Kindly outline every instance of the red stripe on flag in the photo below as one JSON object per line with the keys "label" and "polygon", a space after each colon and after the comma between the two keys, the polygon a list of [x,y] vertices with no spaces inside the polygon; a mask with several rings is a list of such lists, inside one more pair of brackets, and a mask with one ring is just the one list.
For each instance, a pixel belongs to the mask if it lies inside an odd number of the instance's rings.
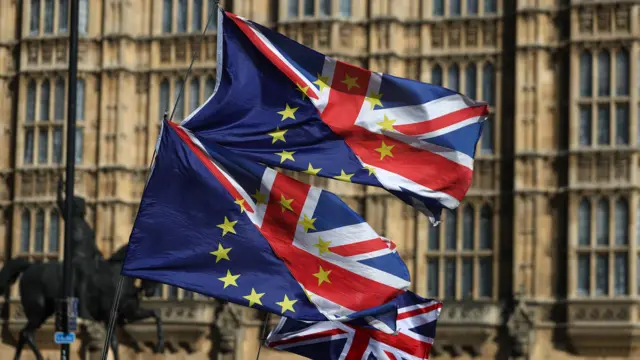
{"label": "red stripe on flag", "polygon": [[[234,186],[212,162],[212,159],[197,146],[191,139],[184,129],[177,124],[170,121],[168,121],[169,126],[175,130],[177,134],[183,141],[193,152],[203,164],[216,178],[231,195],[235,200],[244,199],[244,198]],[[242,203],[242,207],[247,211],[253,213],[254,211],[248,204],[246,200]]]}
{"label": "red stripe on flag", "polygon": [[[282,174],[278,173],[273,184],[270,195],[270,201],[266,208],[263,225],[260,230],[269,243],[276,254],[286,265],[294,277],[309,291],[344,307],[355,311],[359,311],[378,306],[390,301],[402,291],[352,272],[309,253],[293,245],[294,235],[301,212],[309,190],[310,186]],[[319,285],[318,280],[313,274],[318,273],[320,266],[325,272],[330,271],[329,277],[330,283],[324,282]],[[283,212],[280,202],[283,195],[286,200],[294,199],[290,205],[293,211],[287,210]]]}
{"label": "red stripe on flag", "polygon": [[366,333],[361,331],[357,328],[354,328],[355,331],[352,342],[349,349],[347,354],[344,360],[362,360],[363,356],[367,349],[370,341],[370,336]]}
{"label": "red stripe on flag", "polygon": [[290,339],[287,339],[271,342],[267,345],[270,347],[275,347],[289,344],[294,343],[326,337],[338,335],[347,333],[345,330],[339,329],[333,329],[320,332],[307,335],[297,336]]}
{"label": "red stripe on flag", "polygon": [[434,310],[442,308],[442,304],[441,303],[437,303],[423,308],[419,308],[409,311],[403,313],[399,313],[397,317],[397,321],[427,313],[434,311]]}
{"label": "red stripe on flag", "polygon": [[414,136],[420,135],[439,130],[466,120],[476,117],[488,115],[488,106],[482,104],[481,106],[469,107],[455,111],[445,115],[429,120],[410,124],[406,124],[393,126],[394,129],[403,134]]}
{"label": "red stripe on flag", "polygon": [[425,358],[428,354],[431,347],[430,343],[417,340],[404,334],[401,332],[396,335],[386,334],[380,331],[368,328],[356,328],[356,334],[361,333],[366,335],[366,336],[411,355],[421,358]]}
{"label": "red stripe on flag", "polygon": [[[355,154],[368,164],[394,173],[435,191],[443,192],[459,200],[463,198],[471,184],[473,171],[468,168],[437,154],[410,145],[383,135],[374,133],[354,124],[359,114],[364,101],[364,95],[369,82],[370,72],[338,61],[336,65],[328,104],[321,115],[323,121],[337,134],[343,137],[345,141]],[[347,85],[340,82],[346,75],[359,77],[358,81],[360,88],[352,87],[350,93]],[[385,156],[382,160],[380,153],[374,149],[381,148],[382,140],[387,146],[394,146],[391,150],[393,156]],[[422,165],[429,164],[429,166],[421,166],[417,169],[417,164]]]}
{"label": "red stripe on flag", "polygon": [[349,257],[347,256],[359,255],[375,251],[387,249],[388,250],[389,248],[385,242],[378,238],[379,239],[374,239],[355,243],[342,245],[329,248],[331,252],[335,253],[342,256]]}
{"label": "red stripe on flag", "polygon": [[384,351],[385,355],[386,354],[389,359],[390,360],[398,360],[393,354],[385,350]]}
{"label": "red stripe on flag", "polygon": [[[265,57],[270,61],[292,81],[300,86],[304,87],[306,84],[301,77],[297,75],[295,71],[290,67],[258,37],[249,25],[243,20],[239,18],[234,14],[229,12],[225,12]],[[311,98],[318,99],[317,94],[313,91],[307,91],[306,95]]]}

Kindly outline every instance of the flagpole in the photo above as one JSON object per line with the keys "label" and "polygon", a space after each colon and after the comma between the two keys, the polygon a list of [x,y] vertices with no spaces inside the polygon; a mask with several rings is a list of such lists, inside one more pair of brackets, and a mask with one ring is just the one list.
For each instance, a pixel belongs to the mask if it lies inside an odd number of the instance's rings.
{"label": "flagpole", "polygon": [[[63,298],[60,304],[64,304],[68,306],[58,306],[59,317],[65,320],[62,325],[63,330],[65,334],[69,332],[68,309],[69,304],[67,303],[73,295],[73,289],[72,258],[73,250],[72,233],[74,225],[73,220],[73,206],[75,174],[75,158],[76,146],[75,142],[76,122],[76,100],[77,70],[79,0],[70,0],[70,9],[69,50],[67,110],[68,121],[67,126],[66,172],[65,201],[65,220],[64,243],[63,272]],[[61,344],[60,360],[68,360],[70,357],[70,343]]]}

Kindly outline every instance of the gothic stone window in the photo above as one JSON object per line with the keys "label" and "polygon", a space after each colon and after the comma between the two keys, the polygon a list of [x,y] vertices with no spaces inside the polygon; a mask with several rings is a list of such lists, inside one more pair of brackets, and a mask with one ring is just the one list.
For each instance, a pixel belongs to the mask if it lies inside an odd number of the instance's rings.
{"label": "gothic stone window", "polygon": [[[69,19],[69,0],[30,0],[27,2],[29,13],[29,35],[35,36],[45,34],[63,34],[68,31]],[[79,30],[80,34],[87,34],[88,26],[88,0],[79,0]]]}
{"label": "gothic stone window", "polygon": [[[193,32],[197,33],[201,32],[204,25],[209,21],[207,30],[215,30],[217,26],[217,8],[215,0],[162,0],[162,33],[180,33]],[[209,20],[209,15],[211,15],[211,19]]]}
{"label": "gothic stone window", "polygon": [[[22,159],[23,165],[57,165],[62,163],[63,157],[63,144],[65,124],[66,106],[66,80],[61,77],[53,79],[46,78],[41,80],[29,79],[26,90],[25,117],[23,122],[24,138]],[[84,99],[85,90],[84,79],[79,79],[77,85],[77,96],[76,115],[77,119],[76,140],[76,162],[81,164],[83,152],[83,141]]]}
{"label": "gothic stone window", "polygon": [[[181,78],[173,79],[164,78],[160,80],[159,97],[158,103],[159,105],[159,117],[160,119],[166,110],[169,116],[175,104],[176,106],[173,121],[182,121],[186,116],[194,111],[211,96],[215,88],[215,78],[211,75],[205,75],[203,76],[191,76],[188,81],[188,86],[184,86],[184,91],[176,105],[176,101],[184,84]],[[187,103],[187,108],[184,107]]]}
{"label": "gothic stone window", "polygon": [[576,249],[576,285],[574,291],[577,297],[600,297],[623,296],[629,295],[629,270],[630,252],[629,231],[630,217],[628,200],[625,196],[613,197],[604,197],[582,198],[578,203],[577,213],[578,217]]}
{"label": "gothic stone window", "polygon": [[[332,6],[334,0],[286,0],[286,13],[288,18],[309,17],[326,17],[334,15],[334,10]],[[337,0],[337,4],[336,15],[343,17],[351,17],[352,13],[352,0]]]}
{"label": "gothic stone window", "polygon": [[577,144],[582,147],[601,146],[607,147],[612,145],[625,146],[630,143],[630,111],[629,107],[630,77],[630,67],[629,52],[625,47],[616,49],[582,50],[579,55],[579,84],[577,112],[578,122]]}
{"label": "gothic stone window", "polygon": [[427,292],[430,297],[456,300],[467,299],[492,298],[494,294],[493,278],[494,273],[493,256],[493,211],[489,203],[478,206],[470,204],[464,204],[454,210],[444,210],[441,226],[434,227],[430,225],[429,232],[427,259]]}
{"label": "gothic stone window", "polygon": [[478,15],[479,9],[483,9],[485,14],[491,14],[496,12],[497,8],[497,0],[465,0],[463,6],[463,0],[432,0],[432,13],[434,17],[439,17],[443,16],[456,17],[463,15]]}
{"label": "gothic stone window", "polygon": [[57,208],[48,207],[46,208],[23,208],[20,214],[20,225],[19,244],[15,247],[17,256],[30,258],[34,260],[57,260],[62,233],[61,220]]}

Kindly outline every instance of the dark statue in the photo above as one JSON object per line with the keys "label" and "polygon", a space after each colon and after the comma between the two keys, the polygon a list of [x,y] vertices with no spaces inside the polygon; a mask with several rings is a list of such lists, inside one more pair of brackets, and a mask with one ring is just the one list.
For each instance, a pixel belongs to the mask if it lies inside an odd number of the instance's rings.
{"label": "dark statue", "polygon": [[[85,200],[80,197],[74,197],[74,227],[71,239],[74,245],[72,261],[75,281],[75,294],[79,301],[79,317],[97,321],[108,326],[112,306],[121,269],[126,253],[126,245],[120,249],[109,259],[105,259],[97,247],[94,232],[84,218],[85,212]],[[12,259],[6,262],[0,273],[0,295],[8,293],[10,287],[22,273],[20,284],[20,297],[28,323],[21,331],[14,358],[18,360],[25,344],[29,346],[39,360],[44,359],[35,342],[35,332],[56,311],[56,301],[62,294],[63,267],[61,262],[31,263],[24,259]],[[157,329],[157,342],[154,352],[164,352],[164,338],[161,319],[158,311],[141,308],[141,296],[152,297],[161,284],[153,281],[142,280],[140,288],[136,287],[134,279],[125,277],[117,317],[117,326],[150,318],[155,318]],[[117,350],[118,340],[114,334],[110,344],[115,360],[119,358]],[[58,188],[58,203],[61,213],[66,215],[62,198],[62,183]]]}

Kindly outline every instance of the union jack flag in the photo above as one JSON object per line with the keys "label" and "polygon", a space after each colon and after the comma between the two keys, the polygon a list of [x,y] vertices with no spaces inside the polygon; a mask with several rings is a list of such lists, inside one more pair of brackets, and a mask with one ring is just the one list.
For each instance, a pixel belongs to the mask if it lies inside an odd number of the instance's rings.
{"label": "union jack flag", "polygon": [[397,305],[393,300],[408,288],[410,282],[407,267],[389,240],[380,237],[369,225],[334,194],[303,183],[267,167],[238,156],[228,150],[214,144],[203,145],[198,136],[176,124],[167,123],[163,128],[156,158],[133,230],[123,271],[125,275],[159,281],[226,300],[303,320],[336,320],[340,321],[365,320],[366,324],[388,333],[394,332]]}
{"label": "union jack flag", "polygon": [[408,360],[428,359],[429,352],[435,338],[436,324],[443,304],[436,301],[424,299],[408,291],[397,299],[400,304],[397,320],[397,334],[393,335],[383,333],[379,331],[331,321],[311,323],[297,321],[289,318],[283,317],[277,326],[269,335],[267,339],[267,346],[277,349],[292,352],[312,359],[335,360]]}
{"label": "union jack flag", "polygon": [[217,84],[213,96],[180,124],[200,137],[203,143],[215,143],[255,161],[287,169],[340,180],[383,188],[424,213],[434,222],[438,221],[442,208],[456,208],[471,185],[475,151],[488,111],[488,105],[470,99],[454,91],[437,86],[367,70],[323,55],[263,26],[228,12],[220,11],[219,22]]}

